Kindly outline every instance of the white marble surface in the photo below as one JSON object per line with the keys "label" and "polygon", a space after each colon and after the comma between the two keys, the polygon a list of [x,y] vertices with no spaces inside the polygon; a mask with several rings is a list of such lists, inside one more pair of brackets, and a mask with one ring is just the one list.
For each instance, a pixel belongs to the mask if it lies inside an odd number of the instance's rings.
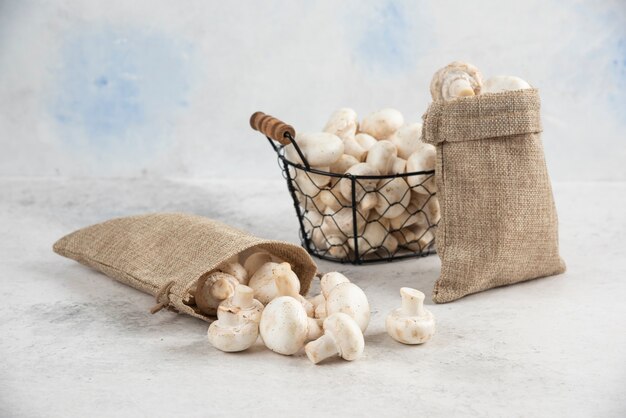
{"label": "white marble surface", "polygon": [[321,271],[339,269],[364,288],[370,299],[373,312],[364,357],[355,362],[334,361],[314,367],[303,353],[290,358],[277,355],[258,345],[246,353],[225,354],[212,349],[206,341],[206,323],[166,311],[153,316],[147,312],[154,299],[51,252],[53,241],[73,229],[116,216],[152,211],[188,211],[220,219],[265,237],[297,241],[296,220],[283,182],[139,180],[65,180],[0,178],[0,298],[0,417],[149,416],[508,416],[624,417],[626,413],[626,285],[625,274],[626,183],[571,183],[554,185],[561,226],[562,254],[569,267],[567,274],[481,293],[446,305],[428,305],[438,320],[438,332],[432,341],[420,347],[401,346],[384,334],[384,317],[399,301],[398,288],[411,285],[429,293],[440,269],[438,257],[364,267],[319,263]]}

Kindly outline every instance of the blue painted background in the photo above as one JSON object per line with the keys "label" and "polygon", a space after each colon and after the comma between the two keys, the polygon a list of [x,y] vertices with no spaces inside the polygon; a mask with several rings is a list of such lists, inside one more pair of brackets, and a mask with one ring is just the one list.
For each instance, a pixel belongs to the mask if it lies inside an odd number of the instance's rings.
{"label": "blue painted background", "polygon": [[397,107],[409,122],[419,121],[430,100],[428,87],[433,71],[453,60],[466,60],[480,67],[485,76],[508,74],[521,76],[542,91],[544,139],[550,172],[555,180],[626,180],[626,149],[623,145],[626,129],[626,7],[622,1],[584,1],[573,3],[563,0],[446,2],[426,1],[278,1],[231,3],[219,2],[193,2],[184,6],[172,2],[139,0],[130,7],[73,0],[58,4],[28,1],[3,1],[0,12],[0,175],[67,176],[275,177],[279,176],[270,147],[248,127],[248,115],[259,109],[274,114],[295,125],[298,130],[319,130],[333,109],[349,105],[362,115],[383,107]]}

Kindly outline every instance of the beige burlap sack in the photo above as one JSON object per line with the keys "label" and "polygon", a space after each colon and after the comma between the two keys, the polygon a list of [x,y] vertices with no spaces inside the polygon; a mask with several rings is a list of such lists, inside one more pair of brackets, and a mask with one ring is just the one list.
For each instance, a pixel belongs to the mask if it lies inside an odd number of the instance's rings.
{"label": "beige burlap sack", "polygon": [[495,287],[565,272],[565,266],[559,255],[558,244],[557,216],[541,140],[540,98],[537,90],[529,89],[463,98],[447,102],[433,102],[424,116],[423,140],[437,147],[436,180],[442,217],[436,234],[436,244],[441,263],[441,274],[435,285],[433,300],[439,303],[449,302],[470,294]]}
{"label": "beige burlap sack", "polygon": [[158,308],[165,307],[208,321],[212,319],[198,310],[195,306],[191,292],[199,278],[213,270],[223,262],[233,256],[253,247],[262,248],[291,264],[301,283],[301,294],[306,294],[316,270],[316,265],[304,249],[292,244],[258,238],[214,220],[198,216],[176,213],[159,213],[115,219],[81,229],[62,238],[54,244],[53,250],[57,253],[100,271],[118,281],[155,296]]}

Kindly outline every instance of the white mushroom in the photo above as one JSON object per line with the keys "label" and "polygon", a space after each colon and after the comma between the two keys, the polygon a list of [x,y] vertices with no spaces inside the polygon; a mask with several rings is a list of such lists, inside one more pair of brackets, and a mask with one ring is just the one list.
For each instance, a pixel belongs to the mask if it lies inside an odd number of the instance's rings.
{"label": "white mushroom", "polygon": [[329,293],[325,305],[326,313],[328,317],[335,313],[341,312],[347,314],[355,320],[362,331],[365,332],[370,320],[370,308],[368,300],[365,294],[357,285],[348,282],[337,284]]}
{"label": "white mushroom", "polygon": [[367,153],[366,162],[379,171],[381,175],[386,175],[390,173],[397,157],[397,151],[396,146],[391,142],[386,140],[382,140],[377,142]]}
{"label": "white mushroom", "polygon": [[[358,246],[358,253],[361,255],[365,255],[371,253],[384,246],[390,235],[389,233],[388,220],[384,218],[376,220],[372,220],[368,222],[362,234],[356,238],[356,243]],[[355,243],[355,240],[349,240],[349,246],[353,251],[357,251]],[[391,242],[389,246],[393,246]]]}
{"label": "white mushroom", "polygon": [[343,196],[338,185],[332,183],[330,188],[325,189],[320,192],[320,199],[323,205],[325,205],[325,210],[337,211],[344,207],[348,207],[351,206],[351,202]]}
{"label": "white mushroom", "polygon": [[326,314],[326,305],[325,301],[324,301],[317,306],[314,311],[314,318],[321,319],[325,319],[327,315]]}
{"label": "white mushroom", "polygon": [[263,310],[259,327],[260,333],[264,343],[269,349],[283,355],[292,355],[299,351],[304,345],[307,340],[318,338],[322,331],[318,320],[308,317],[301,303],[289,296],[280,296],[270,302]]}
{"label": "white mushroom", "polygon": [[403,177],[397,177],[390,180],[384,180],[379,183],[378,193],[379,193],[378,201],[375,209],[382,217],[391,219],[395,218],[405,212],[411,199],[411,192],[409,186]]}
{"label": "white mushroom", "polygon": [[[308,197],[315,197],[324,187],[330,183],[331,177],[325,174],[320,174],[309,171],[305,171],[294,167],[289,167],[290,178],[296,183],[296,189]],[[319,167],[315,169],[325,172],[329,172],[329,167]]]}
{"label": "white mushroom", "polygon": [[344,140],[344,151],[346,155],[349,155],[354,157],[360,162],[364,161],[366,155],[368,151],[364,148],[357,142],[355,138],[348,138]]}
{"label": "white mushroom", "polygon": [[412,200],[411,202],[407,207],[401,214],[394,218],[390,219],[390,223],[391,229],[396,230],[410,226],[418,223],[421,225],[428,226],[428,224],[425,213],[413,204]]}
{"label": "white mushroom", "polygon": [[257,322],[244,319],[228,308],[220,306],[217,312],[218,319],[209,326],[207,334],[210,344],[221,351],[228,352],[237,352],[245,350],[252,346],[258,337],[259,327]]}
{"label": "white mushroom", "polygon": [[434,225],[438,223],[441,217],[440,207],[439,202],[437,196],[431,196],[424,207],[424,211],[427,217],[428,217],[427,221],[427,225]]}
{"label": "white mushroom", "polygon": [[305,229],[313,243],[316,249],[325,249],[326,242],[320,228],[325,218],[319,213],[315,211],[307,211],[303,217],[303,222]]}
{"label": "white mushroom", "polygon": [[217,270],[231,275],[237,279],[241,284],[246,285],[248,281],[248,275],[246,270],[243,265],[233,259],[226,261],[219,266],[218,266]]}
{"label": "white mushroom", "polygon": [[415,225],[408,228],[414,233],[414,239],[406,244],[404,245],[408,248],[413,251],[425,251],[429,249],[435,242],[435,238],[434,234],[430,228],[427,229],[417,225]]}
{"label": "white mushroom", "polygon": [[398,243],[398,245],[403,246],[405,246],[410,243],[416,240],[417,238],[414,232],[409,228],[403,228],[399,230],[392,232],[392,234],[396,239]]}
{"label": "white mushroom", "polygon": [[337,355],[346,360],[350,361],[355,360],[361,356],[364,350],[364,338],[362,333],[358,326],[350,316],[341,313],[337,313],[325,319],[323,325],[324,331],[324,335],[306,345],[305,350],[307,356],[312,362],[316,364],[327,358]]}
{"label": "white mushroom", "polygon": [[399,245],[398,241],[393,234],[388,234],[381,247],[376,251],[380,256],[389,257],[393,256],[397,249]]}
{"label": "white mushroom", "polygon": [[398,156],[403,159],[408,159],[410,155],[417,151],[423,144],[420,139],[422,131],[422,124],[418,123],[412,123],[414,124],[404,125],[399,128],[397,132],[388,139],[396,146]]}
{"label": "white mushroom", "polygon": [[364,150],[369,151],[369,149],[378,142],[378,140],[372,136],[368,134],[364,133],[358,133],[355,137],[356,142],[361,146]]}
{"label": "white mushroom", "polygon": [[402,174],[406,172],[406,160],[398,157],[396,157],[393,162],[391,170],[389,174]]}
{"label": "white mushroom", "polygon": [[259,324],[262,311],[264,307],[260,301],[254,298],[254,290],[248,286],[242,285],[237,285],[233,296],[223,301],[220,306],[234,313],[242,319],[253,321]]}
{"label": "white mushroom", "polygon": [[[357,164],[362,161],[362,159],[358,159],[348,153],[341,155],[339,160],[330,166],[330,172],[342,174],[346,171],[351,167]],[[332,184],[332,179],[330,181]]]}
{"label": "white mushroom", "polygon": [[[429,144],[424,144],[420,149],[409,156],[407,163],[407,173],[411,173],[425,171],[430,171],[435,169],[436,157],[436,151],[435,147]],[[433,174],[415,174],[406,177],[408,183],[413,189],[413,191],[420,193],[434,193],[436,190],[436,186]]]}
{"label": "white mushroom", "polygon": [[[327,167],[335,163],[344,153],[344,145],[342,140],[337,136],[333,134],[324,132],[316,133],[298,133],[295,139],[304,156],[310,165],[316,167]],[[285,155],[289,161],[296,163],[303,163],[293,144],[285,145]]]}
{"label": "white mushroom", "polygon": [[[367,193],[375,191],[379,180],[377,179],[355,179],[355,202],[359,202],[360,208],[364,210],[368,210],[374,207],[377,202],[377,195],[374,193]],[[360,163],[353,166],[345,173],[355,176],[377,176],[381,173],[374,167],[367,163]],[[351,202],[352,200],[352,180],[344,177],[339,183],[340,190],[345,199]]]}
{"label": "white mushroom", "polygon": [[349,247],[347,243],[348,238],[338,235],[332,235],[327,237],[327,251],[328,255],[338,259],[342,259],[347,257],[349,253]]}
{"label": "white mushroom", "polygon": [[431,82],[430,89],[433,101],[444,100],[448,101],[459,97],[479,95],[481,91],[482,78],[478,69],[472,65],[464,62],[455,61],[435,73]]}
{"label": "white mushroom", "polygon": [[204,313],[210,315],[214,315],[220,303],[234,294],[235,288],[240,283],[236,278],[228,274],[221,272],[214,272],[206,276],[201,277],[198,281],[194,297],[196,306]]}
{"label": "white mushroom", "polygon": [[[320,234],[325,242],[324,248],[330,256],[337,258],[343,258],[347,257],[349,249],[347,242],[354,234],[354,228],[352,208],[342,207],[338,211],[334,211],[328,208],[324,211],[326,215],[320,229]],[[360,233],[365,228],[366,219],[357,211],[357,233]]]}
{"label": "white mushroom", "polygon": [[387,108],[375,112],[365,117],[361,122],[360,131],[368,134],[379,140],[383,140],[388,138],[396,132],[404,123],[404,119],[401,113],[398,110]]}
{"label": "white mushroom", "polygon": [[317,192],[311,196],[303,194],[296,187],[295,194],[300,205],[304,211],[314,211],[320,213],[322,213],[326,206],[321,198],[322,191],[326,190],[326,187],[324,187],[318,192]]}
{"label": "white mushroom", "polygon": [[339,272],[330,272],[323,275],[320,280],[321,293],[325,300],[327,299],[331,291],[338,285],[344,283],[349,283],[350,281],[347,277]]}
{"label": "white mushroom", "polygon": [[323,294],[321,293],[317,295],[308,299],[309,303],[310,302],[314,309],[318,307],[321,304],[325,302],[325,298]]}
{"label": "white mushroom", "polygon": [[[354,215],[351,207],[343,207],[336,211],[327,208],[324,213],[326,215],[321,228],[326,236],[339,235],[343,237],[350,237],[354,236]],[[356,211],[356,231],[358,235],[363,231],[367,222],[367,217],[370,211]]]}
{"label": "white mushroom", "polygon": [[341,108],[332,113],[323,130],[325,132],[337,135],[337,136],[343,140],[350,138],[354,138],[358,127],[358,121],[357,114],[353,109],[347,108]]}
{"label": "white mushroom", "polygon": [[272,261],[272,255],[266,251],[262,250],[251,254],[244,260],[243,265],[247,273],[248,279],[250,279],[259,268],[265,264]]}
{"label": "white mushroom", "polygon": [[299,294],[300,288],[300,283],[297,275],[293,272],[289,263],[281,263],[273,268],[273,273],[275,277],[276,288],[279,296],[289,296],[299,301],[302,305],[308,317],[313,317],[314,313],[314,306],[305,298]]}
{"label": "white mushroom", "polygon": [[497,93],[507,91],[511,91],[524,89],[528,89],[532,88],[529,83],[522,79],[518,77],[512,76],[496,76],[488,79],[484,83],[481,90],[483,94],[492,93]]}
{"label": "white mushroom", "polygon": [[400,289],[402,299],[402,306],[389,314],[386,319],[386,329],[389,335],[396,341],[406,344],[421,344],[425,342],[433,336],[435,332],[435,322],[434,317],[431,312],[424,308],[423,304],[425,295],[423,293],[415,289],[404,287]]}
{"label": "white mushroom", "polygon": [[[261,267],[251,278],[249,282],[249,285],[254,291],[255,298],[262,302],[264,305],[268,303],[279,295],[276,283],[276,278],[279,274],[283,274],[284,270],[278,263],[268,262]],[[300,283],[296,275],[288,275],[292,287],[296,289],[299,294],[300,288]]]}

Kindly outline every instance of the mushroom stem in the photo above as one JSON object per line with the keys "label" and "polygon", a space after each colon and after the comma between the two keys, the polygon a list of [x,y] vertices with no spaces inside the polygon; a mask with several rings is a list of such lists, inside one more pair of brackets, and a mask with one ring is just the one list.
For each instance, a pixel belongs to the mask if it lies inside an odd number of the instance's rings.
{"label": "mushroom stem", "polygon": [[224,309],[218,309],[218,318],[223,327],[235,327],[239,324],[239,320],[236,314],[230,310]]}
{"label": "mushroom stem", "polygon": [[233,298],[233,304],[243,309],[249,308],[253,306],[254,290],[247,286],[240,285],[235,288],[235,292]]}
{"label": "mushroom stem", "polygon": [[470,82],[464,78],[460,78],[453,81],[450,85],[449,90],[451,97],[459,97],[474,96],[475,94]]}
{"label": "mushroom stem", "polygon": [[401,292],[402,302],[402,312],[408,316],[422,316],[424,312],[423,302],[425,297],[423,293],[415,289],[403,287],[400,292]]}
{"label": "mushroom stem", "polygon": [[299,292],[294,288],[292,278],[288,273],[291,272],[291,266],[287,263],[281,263],[275,270],[275,283],[278,290],[278,294],[282,296],[289,296],[297,298]]}
{"label": "mushroom stem", "polygon": [[305,351],[309,359],[315,364],[319,363],[325,359],[339,354],[337,347],[337,345],[334,340],[330,335],[326,334],[315,340],[309,343],[305,347]]}
{"label": "mushroom stem", "polygon": [[316,340],[319,338],[323,335],[323,329],[318,319],[310,318],[311,317],[307,318],[308,325],[307,338],[308,341]]}

